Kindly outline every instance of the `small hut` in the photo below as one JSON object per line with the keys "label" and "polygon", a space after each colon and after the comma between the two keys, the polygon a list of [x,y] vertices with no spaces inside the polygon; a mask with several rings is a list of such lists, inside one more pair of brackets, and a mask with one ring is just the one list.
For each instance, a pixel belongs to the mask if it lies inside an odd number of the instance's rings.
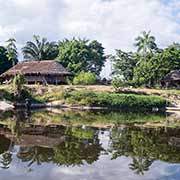
{"label": "small hut", "polygon": [[66,84],[67,78],[73,75],[72,73],[67,71],[62,65],[54,60],[43,60],[39,61],[29,61],[20,63],[16,65],[1,75],[1,76],[6,82],[11,81],[12,78],[17,75],[20,74],[24,76],[26,80],[27,84],[56,84],[54,85],[62,84]]}
{"label": "small hut", "polygon": [[162,78],[160,82],[162,86],[162,87],[166,87],[166,88],[171,86],[172,87],[180,88],[180,70],[176,70],[172,71],[166,75],[163,79]]}

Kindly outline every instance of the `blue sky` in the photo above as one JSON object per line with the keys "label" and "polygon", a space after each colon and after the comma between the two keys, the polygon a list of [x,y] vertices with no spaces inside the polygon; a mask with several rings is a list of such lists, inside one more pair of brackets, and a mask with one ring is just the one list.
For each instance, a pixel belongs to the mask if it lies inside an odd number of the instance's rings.
{"label": "blue sky", "polygon": [[[11,37],[16,38],[19,49],[23,46],[27,40],[32,40],[32,35],[36,34],[47,37],[50,40],[60,40],[64,38],[70,38],[74,36],[83,38],[96,39],[102,43],[107,54],[114,53],[114,49],[134,50],[133,44],[135,38],[144,30],[151,30],[152,34],[156,37],[157,43],[159,47],[165,47],[174,42],[180,42],[180,0],[37,0],[0,0],[0,44],[3,44],[5,40]],[[109,72],[110,66],[107,65],[106,71]]]}

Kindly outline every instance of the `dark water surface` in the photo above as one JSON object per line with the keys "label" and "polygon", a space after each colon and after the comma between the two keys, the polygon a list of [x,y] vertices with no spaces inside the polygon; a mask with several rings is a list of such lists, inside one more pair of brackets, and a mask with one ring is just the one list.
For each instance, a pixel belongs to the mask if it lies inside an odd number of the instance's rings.
{"label": "dark water surface", "polygon": [[[54,112],[41,111],[35,112],[8,112],[0,113],[0,180],[93,180],[180,180],[180,128],[178,125],[179,121],[178,117],[173,115],[157,114],[122,113],[110,112],[83,112],[54,110]],[[147,121],[159,125],[154,128],[150,126],[142,126]],[[165,127],[159,127],[160,122],[165,124]],[[168,123],[172,119],[175,125]]]}

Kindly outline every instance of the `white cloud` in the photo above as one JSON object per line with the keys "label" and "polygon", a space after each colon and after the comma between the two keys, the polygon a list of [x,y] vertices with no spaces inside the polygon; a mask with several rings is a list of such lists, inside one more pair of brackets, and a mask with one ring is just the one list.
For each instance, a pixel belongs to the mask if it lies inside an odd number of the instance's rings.
{"label": "white cloud", "polygon": [[0,42],[4,41],[10,37],[15,37],[19,44],[24,44],[26,40],[30,40],[33,34],[37,34],[48,37],[51,40],[57,40],[74,36],[82,37],[86,37],[90,39],[96,39],[103,43],[107,53],[112,53],[114,49],[120,48],[126,50],[132,50],[134,38],[143,30],[151,30],[153,35],[155,35],[157,39],[158,45],[162,47],[166,46],[174,41],[180,41],[180,22],[178,19],[180,12],[180,0],[170,0],[163,4],[162,0],[85,0],[5,0],[0,0]]}

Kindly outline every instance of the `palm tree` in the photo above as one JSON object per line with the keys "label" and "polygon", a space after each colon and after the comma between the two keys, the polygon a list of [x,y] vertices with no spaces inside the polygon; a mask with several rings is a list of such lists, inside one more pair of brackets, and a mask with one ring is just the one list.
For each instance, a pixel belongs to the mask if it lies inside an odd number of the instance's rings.
{"label": "palm tree", "polygon": [[44,38],[40,39],[40,36],[35,35],[33,36],[34,42],[30,41],[26,42],[26,44],[22,49],[23,54],[24,58],[24,59],[29,60],[42,60],[55,59],[57,57],[58,53],[58,45],[54,42],[48,42],[46,38]]}
{"label": "palm tree", "polygon": [[144,56],[147,52],[153,53],[152,52],[155,50],[157,50],[157,46],[155,42],[155,37],[149,34],[151,34],[151,31],[145,32],[147,31],[143,31],[142,34],[142,36],[139,36],[135,39],[136,43],[134,44],[137,48],[138,53],[139,52],[142,52]]}
{"label": "palm tree", "polygon": [[15,45],[16,41],[14,38],[11,38],[6,41],[7,45],[6,47],[7,51],[7,54],[8,60],[12,61],[12,64],[13,66],[17,64],[18,60],[18,56],[16,44]]}

